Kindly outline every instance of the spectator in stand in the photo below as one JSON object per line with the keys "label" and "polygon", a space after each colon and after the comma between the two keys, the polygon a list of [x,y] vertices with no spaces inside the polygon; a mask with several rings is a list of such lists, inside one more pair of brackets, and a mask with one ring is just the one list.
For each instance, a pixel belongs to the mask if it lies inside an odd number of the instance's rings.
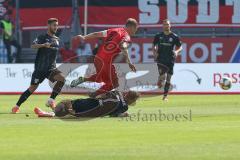
{"label": "spectator in stand", "polygon": [[[13,27],[14,29],[13,23],[12,23],[8,14],[5,15],[3,20],[1,20],[0,27],[2,28],[3,34],[3,41],[7,51],[8,60],[8,64],[9,63],[19,62],[21,51],[21,47],[19,43],[18,43],[16,39],[14,39],[13,34]],[[16,58],[12,56],[11,46],[13,46],[17,48]]]}
{"label": "spectator in stand", "polygon": [[64,62],[77,63],[77,56],[75,52],[71,49],[70,48],[70,44],[69,42],[65,42],[64,45],[64,47],[62,48],[60,48],[59,52],[60,52],[63,63]]}

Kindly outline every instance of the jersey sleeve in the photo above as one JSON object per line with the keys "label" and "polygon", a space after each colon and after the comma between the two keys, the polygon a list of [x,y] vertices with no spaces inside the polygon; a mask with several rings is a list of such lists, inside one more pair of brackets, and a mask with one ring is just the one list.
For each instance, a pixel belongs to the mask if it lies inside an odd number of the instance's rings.
{"label": "jersey sleeve", "polygon": [[107,37],[108,33],[108,30],[103,30],[105,31],[101,31],[103,37]]}
{"label": "jersey sleeve", "polygon": [[33,42],[33,44],[41,44],[46,43],[44,41],[44,37],[41,35],[37,37]]}
{"label": "jersey sleeve", "polygon": [[154,46],[157,45],[157,44],[159,40],[159,34],[156,34],[154,38],[153,43]]}
{"label": "jersey sleeve", "polygon": [[179,37],[177,36],[176,36],[175,40],[175,44],[178,48],[179,47],[183,44],[182,43]]}

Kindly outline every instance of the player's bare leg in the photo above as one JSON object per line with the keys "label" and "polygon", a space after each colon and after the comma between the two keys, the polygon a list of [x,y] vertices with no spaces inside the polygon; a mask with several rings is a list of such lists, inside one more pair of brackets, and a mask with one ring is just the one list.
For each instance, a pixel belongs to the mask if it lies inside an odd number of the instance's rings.
{"label": "player's bare leg", "polygon": [[53,88],[53,90],[49,99],[47,100],[46,105],[47,106],[53,108],[51,109],[55,108],[56,104],[55,103],[55,99],[61,91],[63,86],[64,86],[65,82],[65,79],[63,75],[62,74],[58,74],[53,77],[53,81],[57,81],[57,82]]}
{"label": "player's bare leg", "polygon": [[171,79],[172,75],[171,74],[167,74],[166,82],[164,88],[164,92],[163,99],[164,101],[168,101],[168,95],[169,89],[171,85]]}
{"label": "player's bare leg", "polygon": [[53,88],[53,90],[49,99],[47,100],[46,105],[47,107],[51,107],[52,109],[55,108],[56,105],[55,100],[55,99],[61,91],[63,86],[64,86],[65,82],[65,79],[63,75],[59,73],[59,74],[54,75],[53,79],[52,80],[50,79],[52,81],[57,81],[57,82]]}
{"label": "player's bare leg", "polygon": [[157,84],[159,89],[163,89],[162,88],[164,85],[164,83],[166,79],[166,74],[164,73],[162,73],[159,75],[158,82]]}
{"label": "player's bare leg", "polygon": [[159,75],[158,79],[158,83],[157,84],[159,89],[163,89],[165,81],[166,81],[167,75],[166,75],[169,69],[168,68],[168,67],[163,64],[159,63],[157,64],[158,68]]}
{"label": "player's bare leg", "polygon": [[12,108],[12,113],[14,113],[14,114],[19,112],[20,111],[19,107],[20,109],[21,104],[25,102],[28,98],[38,87],[38,85],[32,85],[24,92],[23,92],[15,106]]}

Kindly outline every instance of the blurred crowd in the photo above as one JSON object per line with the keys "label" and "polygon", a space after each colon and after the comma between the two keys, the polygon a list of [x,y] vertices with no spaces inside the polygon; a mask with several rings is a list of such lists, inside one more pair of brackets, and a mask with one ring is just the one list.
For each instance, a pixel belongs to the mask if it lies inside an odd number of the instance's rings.
{"label": "blurred crowd", "polygon": [[[59,55],[57,61],[60,63],[89,63],[93,62],[94,56],[97,54],[98,48],[102,43],[102,39],[97,40],[99,41],[94,42],[92,46],[88,43],[83,42],[72,39],[68,41],[61,37],[62,31],[60,28],[56,34],[56,36],[60,37],[61,41],[59,52]],[[20,44],[18,42],[15,37],[14,31],[15,29],[14,24],[9,15],[6,14],[1,20],[0,23],[1,32],[0,55],[0,63],[24,63],[25,58],[21,56],[22,52],[22,48]],[[124,61],[122,57],[120,56],[116,58],[116,62],[120,62]],[[23,56],[29,56],[23,53],[25,55],[22,55]],[[35,52],[34,50],[32,54],[36,53]],[[31,54],[31,51],[30,53],[27,54]]]}
{"label": "blurred crowd", "polygon": [[[10,63],[19,63],[20,61],[21,47],[17,40],[16,39],[14,35],[14,24],[11,19],[9,15],[7,14],[6,14],[1,18],[0,22],[1,34],[1,39],[3,43],[2,49],[3,48],[5,49],[0,50],[3,52],[6,50],[3,50],[6,49],[7,58],[7,62]],[[4,53],[0,53],[2,54]],[[14,47],[16,48],[13,48]]]}

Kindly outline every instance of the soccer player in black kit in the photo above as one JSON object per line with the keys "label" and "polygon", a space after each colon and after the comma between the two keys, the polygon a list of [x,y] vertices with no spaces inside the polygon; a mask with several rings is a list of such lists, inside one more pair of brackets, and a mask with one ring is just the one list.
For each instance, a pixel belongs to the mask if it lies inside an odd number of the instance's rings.
{"label": "soccer player in black kit", "polygon": [[119,117],[123,117],[128,116],[127,110],[128,110],[129,105],[135,105],[136,102],[140,95],[137,92],[133,91],[129,91],[124,93],[117,91],[111,91],[100,95],[96,98],[77,99],[73,100],[64,100],[57,104],[56,108],[52,108],[54,112],[54,113],[50,112],[46,112],[37,107],[35,107],[34,111],[38,116],[39,117],[63,117],[67,115],[71,115],[75,117],[100,117],[104,116]]}
{"label": "soccer player in black kit", "polygon": [[38,88],[39,84],[43,82],[45,78],[49,79],[52,83],[56,81],[56,83],[51,94],[51,95],[46,104],[49,107],[54,107],[55,103],[55,99],[56,97],[60,92],[65,83],[65,79],[61,72],[56,67],[56,61],[57,55],[59,48],[59,38],[55,36],[56,33],[58,29],[58,20],[55,18],[50,18],[48,21],[48,30],[46,34],[39,35],[34,41],[31,47],[31,48],[38,49],[36,58],[35,63],[35,69],[32,75],[31,84],[29,88],[23,93],[22,94],[16,104],[17,105],[12,108],[12,113],[18,113],[20,105],[27,100],[30,95]]}
{"label": "soccer player in black kit", "polygon": [[166,19],[166,20],[163,21],[163,32],[156,34],[154,38],[153,45],[153,52],[155,59],[157,63],[159,73],[158,86],[160,88],[164,87],[164,91],[163,100],[168,100],[167,96],[171,83],[171,78],[173,74],[173,69],[176,57],[179,55],[182,50],[182,46],[181,42],[179,38],[176,34],[171,31],[171,26],[170,21]]}

